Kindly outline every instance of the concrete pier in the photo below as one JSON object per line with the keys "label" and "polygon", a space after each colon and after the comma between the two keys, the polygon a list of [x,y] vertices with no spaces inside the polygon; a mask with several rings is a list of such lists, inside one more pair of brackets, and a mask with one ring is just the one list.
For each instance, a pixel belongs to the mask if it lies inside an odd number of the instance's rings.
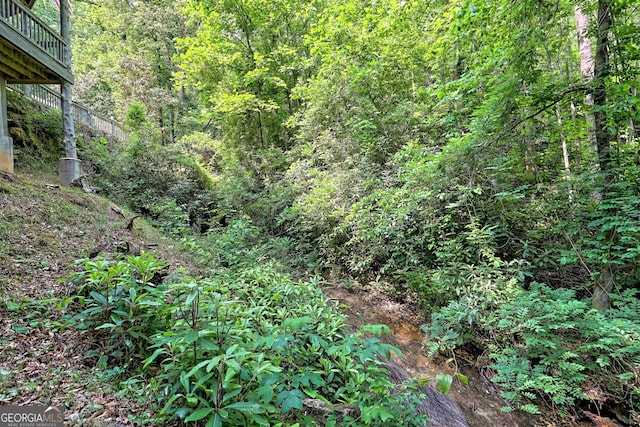
{"label": "concrete pier", "polygon": [[59,161],[59,174],[60,182],[64,185],[68,185],[81,176],[82,172],[81,161],[76,158],[70,158],[61,158]]}

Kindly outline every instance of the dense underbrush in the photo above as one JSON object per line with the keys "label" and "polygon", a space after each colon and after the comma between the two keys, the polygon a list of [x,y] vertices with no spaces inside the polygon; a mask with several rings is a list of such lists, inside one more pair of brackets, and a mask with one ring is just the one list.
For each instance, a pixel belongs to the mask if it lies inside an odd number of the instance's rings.
{"label": "dense underbrush", "polygon": [[630,425],[638,424],[640,410],[640,389],[637,384],[640,373],[640,327],[637,322],[639,311],[637,291],[630,290],[615,298],[614,307],[605,313],[591,308],[589,302],[576,298],[575,291],[568,289],[553,289],[543,284],[534,284],[529,291],[522,291],[498,308],[476,296],[466,295],[444,307],[432,316],[431,323],[422,327],[427,335],[425,343],[431,354],[438,352],[450,354],[458,347],[471,343],[487,350],[488,359],[483,362],[490,366],[493,378],[510,404],[505,410],[519,409],[532,413],[540,413],[541,406],[552,407],[564,414],[575,411],[579,407],[592,411],[612,412],[613,408],[619,411],[618,417]]}
{"label": "dense underbrush", "polygon": [[[620,407],[621,421],[636,422],[638,415],[639,342],[637,293],[633,292],[636,275],[634,256],[638,241],[636,221],[640,214],[631,177],[610,190],[610,202],[595,205],[591,195],[599,190],[589,178],[570,189],[562,181],[554,185],[514,184],[482,177],[465,182],[465,147],[432,155],[422,145],[411,143],[399,150],[385,166],[395,173],[366,183],[337,164],[324,169],[317,162],[322,150],[336,152],[333,145],[316,144],[315,152],[293,153],[293,162],[284,175],[272,170],[259,179],[253,168],[235,158],[233,152],[200,135],[191,160],[177,149],[133,141],[123,153],[102,151],[98,142],[89,146],[88,153],[98,150],[96,182],[122,183],[104,190],[147,215],[167,233],[179,239],[209,271],[209,279],[178,281],[167,290],[170,301],[182,302],[182,309],[165,307],[163,329],[180,328],[144,345],[163,343],[148,355],[146,347],[137,350],[138,363],[155,354],[147,369],[181,365],[188,372],[211,355],[198,344],[212,333],[202,325],[219,322],[205,307],[220,306],[215,315],[234,320],[234,326],[262,337],[285,332],[293,336],[322,335],[313,330],[320,320],[307,321],[308,313],[317,311],[326,304],[307,295],[309,306],[300,307],[278,287],[299,289],[307,285],[292,281],[290,274],[303,275],[330,267],[361,279],[386,281],[390,293],[400,301],[412,295],[430,321],[424,327],[428,352],[450,354],[472,342],[481,366],[487,369],[509,403],[505,410],[519,409],[537,414],[544,405],[565,414],[582,407],[589,409]],[[268,313],[281,306],[305,319],[296,333],[281,330],[283,323],[262,323],[237,314],[254,309],[245,306],[245,299],[263,301],[264,295],[241,296],[244,288],[261,289],[263,278],[278,300],[259,306]],[[614,309],[603,313],[590,309],[590,292],[598,278],[597,268],[603,259],[615,266],[621,292],[614,297]],[[587,271],[570,288],[561,283],[536,284],[548,272],[561,272],[572,269]],[[271,343],[259,348],[225,338],[225,345],[276,354]],[[282,409],[277,393],[292,392],[290,403],[302,398],[294,388],[276,390],[272,407]],[[202,364],[192,375],[202,368],[211,383],[216,365]],[[216,416],[218,410],[202,408],[192,398],[203,417]],[[192,319],[173,324],[180,313],[194,313]],[[294,346],[328,351],[304,340]],[[189,417],[189,410],[173,413],[168,408],[164,415]],[[617,229],[617,241],[607,241],[607,230]],[[179,379],[165,375],[163,381],[173,382],[175,388]],[[188,348],[192,356],[174,356]],[[251,390],[241,389],[238,396],[247,397]],[[361,361],[360,370],[376,364]],[[281,369],[283,355],[273,365]],[[172,407],[184,407],[182,401],[174,401]],[[144,337],[158,333],[154,326]],[[282,379],[283,371],[269,373]],[[184,360],[193,360],[188,370]],[[257,415],[268,417],[268,409]],[[179,393],[189,397],[187,388]]]}
{"label": "dense underbrush", "polygon": [[426,424],[426,417],[416,413],[420,395],[410,383],[395,386],[388,378],[388,373],[380,361],[398,350],[376,338],[389,330],[385,325],[368,326],[359,331],[348,330],[345,319],[320,291],[317,278],[294,282],[281,266],[266,256],[255,227],[245,220],[233,223],[225,233],[185,241],[195,257],[207,267],[207,278],[161,277],[165,264],[149,254],[112,260],[98,258],[79,261],[82,269],[68,278],[78,284],[75,294],[59,302],[59,308],[66,312],[65,325],[83,330],[98,344],[87,356],[94,359],[106,377],[120,381],[122,394],[138,399],[154,416],[136,421],[166,425],[180,421],[209,426],[259,425],[284,426],[316,425],[333,426],[384,426],[391,420],[406,426]]}

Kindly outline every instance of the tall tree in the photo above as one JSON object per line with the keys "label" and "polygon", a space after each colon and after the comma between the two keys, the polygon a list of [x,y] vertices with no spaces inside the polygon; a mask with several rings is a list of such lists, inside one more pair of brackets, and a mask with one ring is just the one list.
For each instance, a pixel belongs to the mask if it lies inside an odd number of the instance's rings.
{"label": "tall tree", "polygon": [[[593,102],[595,111],[594,116],[594,123],[599,167],[603,181],[603,199],[605,203],[610,196],[611,187],[615,180],[611,154],[610,132],[608,131],[607,114],[607,91],[606,87],[610,64],[610,43],[609,34],[612,24],[612,10],[610,0],[598,0],[597,23],[597,41],[594,68]],[[616,271],[613,263],[606,259],[601,268],[593,294],[592,301],[593,307],[601,310],[608,309],[610,304],[610,294],[614,287]],[[607,241],[612,244],[617,230],[613,226],[607,232]]]}
{"label": "tall tree", "polygon": [[[177,124],[181,121],[179,112],[187,110],[185,93],[173,85],[173,74],[176,70],[173,58],[176,52],[174,40],[185,36],[189,30],[184,24],[181,1],[176,2],[144,0],[135,1],[117,0],[102,0],[95,3],[79,3],[75,12],[74,53],[77,81],[74,89],[79,100],[93,107],[99,112],[123,121],[130,106],[139,103],[144,105],[148,113],[148,120],[152,130],[165,142],[176,140]],[[182,128],[187,123],[182,119]]]}
{"label": "tall tree", "polygon": [[[579,56],[580,60],[580,71],[585,81],[589,83],[593,80],[594,76],[593,54],[590,40],[588,32],[589,23],[588,16],[584,13],[580,4],[576,3],[574,6],[574,15],[576,23]],[[585,103],[587,110],[585,116],[588,125],[587,132],[590,148],[593,152],[597,152],[597,145],[595,131],[594,115],[591,110],[593,106],[593,94],[589,90],[585,96]]]}
{"label": "tall tree", "polygon": [[271,147],[288,148],[292,141],[292,133],[286,122],[297,110],[299,106],[293,92],[299,83],[309,78],[313,65],[304,42],[310,28],[315,22],[315,16],[322,7],[322,1],[280,0],[275,1],[257,0],[210,0],[205,2],[193,1],[188,4],[188,12],[191,20],[199,23],[197,34],[179,41],[179,79],[182,84],[194,86],[200,93],[205,112],[221,130],[227,143],[248,147],[263,148]]}

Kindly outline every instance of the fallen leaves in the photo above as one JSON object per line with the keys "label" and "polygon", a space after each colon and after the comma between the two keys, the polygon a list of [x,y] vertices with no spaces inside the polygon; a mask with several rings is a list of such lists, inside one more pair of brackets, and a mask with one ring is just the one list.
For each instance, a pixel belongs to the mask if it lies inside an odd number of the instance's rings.
{"label": "fallen leaves", "polygon": [[26,181],[13,180],[12,191],[2,194],[2,226],[0,233],[0,405],[61,405],[65,407],[66,423],[70,425],[99,426],[124,426],[135,425],[129,418],[147,410],[145,403],[117,396],[113,386],[102,381],[101,373],[85,355],[93,345],[82,332],[61,327],[60,323],[63,313],[56,309],[55,298],[65,297],[71,294],[75,285],[62,279],[74,268],[74,261],[87,255],[99,239],[112,242],[123,241],[131,237],[122,214],[94,196],[80,194],[71,190]]}

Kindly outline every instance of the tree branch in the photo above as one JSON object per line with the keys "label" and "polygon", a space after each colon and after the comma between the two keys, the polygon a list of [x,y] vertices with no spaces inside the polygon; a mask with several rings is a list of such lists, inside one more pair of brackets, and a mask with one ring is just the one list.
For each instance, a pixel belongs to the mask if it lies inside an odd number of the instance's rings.
{"label": "tree branch", "polygon": [[547,110],[553,107],[557,104],[564,99],[565,96],[571,93],[577,92],[584,91],[588,89],[586,85],[583,85],[575,87],[566,90],[559,95],[557,99],[550,103],[540,108],[535,112],[520,120],[510,127],[505,133],[507,134],[512,132],[512,131],[523,123],[533,118]]}

